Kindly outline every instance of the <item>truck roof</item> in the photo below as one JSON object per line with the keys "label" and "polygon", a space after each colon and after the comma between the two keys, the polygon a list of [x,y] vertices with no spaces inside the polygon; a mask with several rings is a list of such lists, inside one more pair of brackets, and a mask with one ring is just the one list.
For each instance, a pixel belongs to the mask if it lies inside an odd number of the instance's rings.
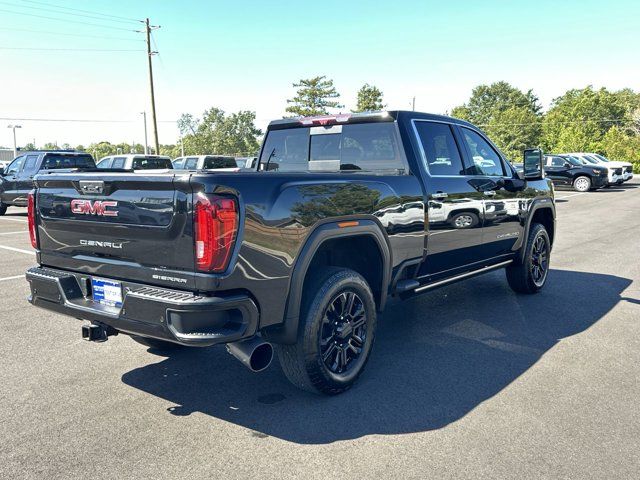
{"label": "truck roof", "polygon": [[354,113],[342,113],[311,117],[291,117],[271,121],[269,124],[270,129],[299,127],[317,125],[360,123],[377,122],[388,122],[405,119],[417,119],[453,123],[471,127],[477,129],[474,125],[466,121],[448,116],[421,112],[402,110],[385,111]]}

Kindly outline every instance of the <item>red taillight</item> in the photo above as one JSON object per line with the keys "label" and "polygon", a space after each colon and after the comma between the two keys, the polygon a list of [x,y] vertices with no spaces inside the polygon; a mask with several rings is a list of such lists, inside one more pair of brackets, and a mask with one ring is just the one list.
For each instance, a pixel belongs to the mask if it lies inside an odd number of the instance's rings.
{"label": "red taillight", "polygon": [[238,226],[238,211],[236,201],[230,198],[217,196],[207,196],[203,194],[198,194],[195,200],[194,217],[195,251],[196,263],[198,270],[212,272],[224,272],[228,265],[236,238]]}
{"label": "red taillight", "polygon": [[36,231],[35,212],[35,196],[33,191],[28,194],[28,225],[30,237],[31,244],[34,249],[38,248]]}

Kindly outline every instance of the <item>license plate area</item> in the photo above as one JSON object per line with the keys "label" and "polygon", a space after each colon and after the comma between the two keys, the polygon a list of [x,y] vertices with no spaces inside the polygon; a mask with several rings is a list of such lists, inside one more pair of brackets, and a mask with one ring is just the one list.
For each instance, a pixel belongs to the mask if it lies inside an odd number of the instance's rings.
{"label": "license plate area", "polygon": [[101,304],[113,307],[122,307],[122,287],[120,282],[106,279],[96,278],[92,278],[92,292],[93,300]]}

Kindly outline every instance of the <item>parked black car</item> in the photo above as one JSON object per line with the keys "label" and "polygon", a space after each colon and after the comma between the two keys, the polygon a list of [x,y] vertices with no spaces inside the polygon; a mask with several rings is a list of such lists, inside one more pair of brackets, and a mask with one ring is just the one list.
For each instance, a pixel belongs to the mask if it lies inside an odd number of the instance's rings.
{"label": "parked black car", "polygon": [[585,192],[605,187],[608,185],[608,168],[595,165],[586,165],[578,159],[570,155],[563,154],[559,155],[555,154],[550,154],[545,156],[545,164],[544,168],[546,176],[551,179],[555,186],[568,186],[579,192]]}
{"label": "parked black car", "polygon": [[14,206],[27,207],[27,194],[32,190],[34,185],[33,180],[35,175],[42,170],[70,169],[81,168],[95,168],[95,163],[92,155],[82,152],[60,151],[31,151],[20,153],[0,174],[0,215],[5,215],[8,206]]}
{"label": "parked black car", "polygon": [[[92,322],[82,327],[84,338],[102,341],[121,331],[149,347],[227,345],[229,351],[253,371],[268,367],[275,344],[283,370],[293,384],[311,391],[336,394],[348,389],[362,373],[371,352],[376,332],[377,312],[384,310],[389,295],[405,298],[496,269],[506,268],[507,281],[515,292],[534,294],[545,286],[555,231],[555,211],[551,181],[543,178],[542,154],[536,150],[525,152],[525,174],[519,175],[480,129],[459,119],[408,111],[282,119],[269,125],[255,171],[227,172],[208,171],[137,174],[126,172],[50,172],[36,176],[36,190],[30,198],[29,225],[38,265],[26,272],[31,289],[30,302],[36,306]],[[455,229],[450,225],[448,213],[460,208],[460,199],[477,207],[474,220]]]}

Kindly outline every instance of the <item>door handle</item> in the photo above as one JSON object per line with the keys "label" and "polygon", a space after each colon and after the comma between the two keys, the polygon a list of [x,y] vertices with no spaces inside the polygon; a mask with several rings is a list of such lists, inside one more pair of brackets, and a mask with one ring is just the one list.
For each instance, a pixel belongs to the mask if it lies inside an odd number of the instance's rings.
{"label": "door handle", "polygon": [[493,190],[488,190],[483,192],[485,196],[495,196],[496,194],[497,193]]}
{"label": "door handle", "polygon": [[448,197],[448,193],[439,191],[432,194],[431,197],[434,199],[443,199]]}

